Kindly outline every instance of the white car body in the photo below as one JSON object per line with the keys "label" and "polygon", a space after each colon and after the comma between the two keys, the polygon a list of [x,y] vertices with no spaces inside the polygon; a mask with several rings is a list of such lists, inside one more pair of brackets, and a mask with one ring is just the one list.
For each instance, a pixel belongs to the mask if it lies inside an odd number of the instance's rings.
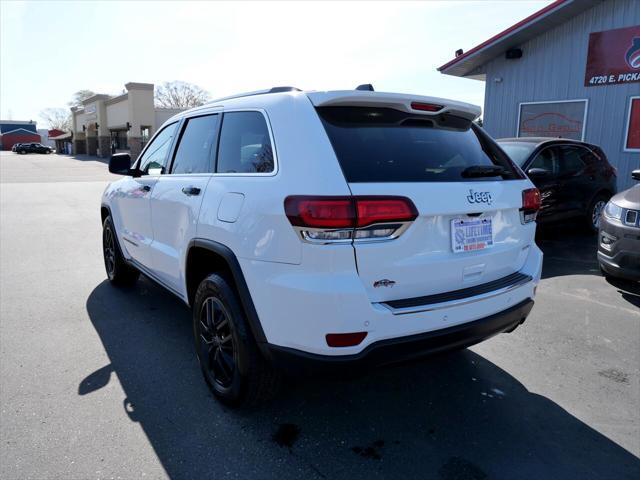
{"label": "white car body", "polygon": [[[262,330],[257,342],[279,349],[317,356],[350,358],[379,342],[448,329],[495,315],[534,298],[541,272],[542,254],[534,242],[535,222],[521,223],[522,192],[534,187],[528,179],[480,181],[348,183],[316,108],[322,106],[376,106],[428,116],[436,113],[414,111],[412,101],[444,106],[440,111],[472,119],[480,115],[479,107],[439,98],[365,91],[309,92],[285,91],[227,98],[178,114],[164,125],[207,114],[241,111],[260,111],[268,125],[273,153],[274,171],[267,173],[149,174],[137,177],[127,176],[108,185],[102,198],[103,216],[111,214],[123,256],[137,268],[190,304],[194,287],[188,285],[188,258],[190,246],[208,241],[228,248],[237,260]],[[374,242],[350,241],[331,243],[306,241],[285,215],[284,200],[291,195],[337,196],[388,195],[407,197],[414,203],[419,215],[397,237]],[[451,221],[457,218],[474,218],[470,214],[492,219],[494,242],[492,248],[458,253],[452,252]],[[489,291],[451,300],[433,301],[420,305],[394,308],[389,302],[454,292],[489,284],[519,273],[519,280]],[[366,332],[366,336],[358,345],[335,347],[327,345],[327,333]],[[474,202],[474,192],[488,193],[483,203]],[[199,196],[182,193],[188,187],[201,190]]]}

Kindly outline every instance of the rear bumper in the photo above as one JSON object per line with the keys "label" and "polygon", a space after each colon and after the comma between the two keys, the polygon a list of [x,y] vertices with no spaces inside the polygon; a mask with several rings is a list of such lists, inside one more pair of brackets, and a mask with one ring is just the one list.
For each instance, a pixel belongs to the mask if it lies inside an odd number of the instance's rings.
{"label": "rear bumper", "polygon": [[[526,300],[535,298],[535,288],[540,278],[542,254],[534,243],[525,250],[524,265],[518,270],[527,278],[527,282],[510,285],[509,289],[497,288],[485,295],[481,292],[464,292],[467,298],[450,300],[449,295],[462,292],[449,292],[445,298],[418,298],[420,304],[407,310],[380,303],[372,302],[354,265],[353,249],[336,247],[326,250],[335,257],[310,266],[290,265],[239,259],[256,311],[265,334],[264,346],[271,345],[320,356],[334,356],[338,357],[359,355],[373,344],[435,332],[484,319],[505,311]],[[361,344],[348,347],[330,347],[325,340],[328,333],[368,332]],[[425,270],[425,275],[438,275],[433,271]]]}
{"label": "rear bumper", "polygon": [[291,375],[302,375],[310,373],[341,373],[362,371],[372,367],[397,363],[451,350],[467,347],[504,332],[511,332],[525,321],[535,302],[529,298],[505,310],[478,320],[434,331],[403,337],[383,340],[370,344],[359,353],[350,355],[320,355],[280,346],[268,345],[270,356],[276,367]]}

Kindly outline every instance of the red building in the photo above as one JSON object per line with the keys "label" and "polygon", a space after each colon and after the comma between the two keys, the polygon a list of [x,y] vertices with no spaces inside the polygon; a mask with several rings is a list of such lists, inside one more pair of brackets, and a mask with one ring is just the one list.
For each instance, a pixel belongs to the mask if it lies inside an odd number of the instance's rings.
{"label": "red building", "polygon": [[14,144],[18,143],[41,142],[41,136],[37,133],[36,122],[30,121],[4,121],[0,120],[0,150],[11,150]]}

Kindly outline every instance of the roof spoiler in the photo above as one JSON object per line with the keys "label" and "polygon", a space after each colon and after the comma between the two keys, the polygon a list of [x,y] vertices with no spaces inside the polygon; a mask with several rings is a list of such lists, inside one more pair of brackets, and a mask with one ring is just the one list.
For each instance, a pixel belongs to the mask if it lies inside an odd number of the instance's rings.
{"label": "roof spoiler", "polygon": [[[391,108],[413,114],[431,116],[446,113],[473,121],[481,115],[481,108],[475,105],[441,98],[416,95],[356,90],[346,90],[344,91],[309,92],[307,96],[315,107],[334,106],[366,106]],[[431,105],[439,108],[431,110],[423,108]]]}

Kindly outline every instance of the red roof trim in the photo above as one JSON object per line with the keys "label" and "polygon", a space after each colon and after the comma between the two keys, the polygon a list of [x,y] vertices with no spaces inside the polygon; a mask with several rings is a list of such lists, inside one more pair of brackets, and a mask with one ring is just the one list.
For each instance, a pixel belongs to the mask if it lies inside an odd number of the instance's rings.
{"label": "red roof trim", "polygon": [[542,16],[559,6],[571,0],[557,0],[543,8],[503,31],[497,34],[489,39],[450,61],[438,68],[439,72],[449,67],[495,42],[505,36],[525,25]]}

